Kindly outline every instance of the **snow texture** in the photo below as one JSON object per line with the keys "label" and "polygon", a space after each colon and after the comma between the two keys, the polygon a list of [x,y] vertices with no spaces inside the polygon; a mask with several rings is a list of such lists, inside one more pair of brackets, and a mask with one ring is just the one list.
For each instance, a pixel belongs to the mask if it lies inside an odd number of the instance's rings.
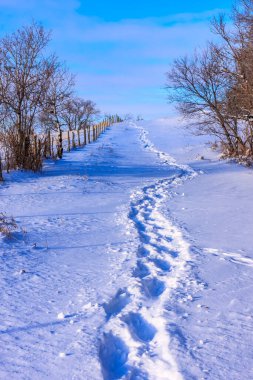
{"label": "snow texture", "polygon": [[98,380],[129,379],[136,380],[253,379],[253,352],[251,348],[253,336],[252,283],[253,272],[252,235],[252,171],[227,162],[221,163],[206,145],[206,138],[191,137],[178,128],[179,120],[161,120],[150,122],[124,123],[113,126],[94,143],[65,155],[63,161],[47,162],[42,174],[37,175],[23,172],[11,173],[0,190],[1,211],[15,218],[19,227],[11,239],[1,237],[1,272],[0,281],[2,292],[0,315],[1,354],[0,379],[73,379]]}

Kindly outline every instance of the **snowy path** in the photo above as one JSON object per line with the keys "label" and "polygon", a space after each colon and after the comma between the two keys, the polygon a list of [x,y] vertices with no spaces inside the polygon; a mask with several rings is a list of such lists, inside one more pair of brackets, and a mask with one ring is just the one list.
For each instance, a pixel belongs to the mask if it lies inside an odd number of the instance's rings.
{"label": "snowy path", "polygon": [[132,201],[130,215],[139,234],[140,241],[137,264],[133,274],[135,279],[128,288],[119,290],[111,301],[104,306],[108,319],[103,342],[100,351],[100,355],[106,378],[113,379],[120,374],[128,374],[132,379],[143,378],[152,380],[169,379],[182,379],[176,363],[169,349],[170,338],[166,329],[166,317],[164,313],[164,304],[168,300],[170,292],[177,284],[184,272],[186,263],[189,258],[189,250],[187,244],[183,241],[181,233],[160,213],[159,206],[164,200],[166,192],[173,181],[163,180],[153,185],[146,187],[136,195],[136,200]]}
{"label": "snowy path", "polygon": [[140,129],[140,139],[145,149],[157,155],[162,164],[178,168],[178,173],[173,177],[163,179],[145,187],[140,191],[135,191],[132,197],[129,216],[138,232],[140,243],[138,249],[136,266],[133,271],[134,279],[128,288],[119,289],[113,298],[104,307],[108,320],[105,326],[104,336],[100,349],[100,358],[102,365],[105,379],[111,380],[117,378],[144,379],[154,380],[171,379],[177,380],[182,379],[175,360],[169,348],[170,344],[170,338],[167,327],[167,321],[165,313],[165,306],[169,299],[171,291],[177,287],[180,280],[186,275],[187,263],[190,259],[189,246],[184,240],[182,234],[169,220],[164,217],[161,209],[171,192],[186,179],[192,178],[197,174],[186,166],[178,166],[170,156],[156,150],[147,137],[145,130]]}
{"label": "snowy path", "polygon": [[[179,165],[168,155],[158,150],[149,140],[149,135],[160,149],[170,152],[178,136],[177,129],[167,135],[167,124],[161,121],[142,126],[131,124],[114,126],[95,143],[66,155],[61,162],[48,162],[42,174],[12,173],[0,190],[0,209],[15,218],[20,228],[11,241],[1,237],[0,265],[0,284],[2,291],[0,314],[0,379],[29,380],[115,380],[201,380],[248,380],[253,378],[253,355],[250,349],[253,337],[252,281],[253,277],[252,236],[251,222],[245,211],[251,203],[252,173],[209,160],[193,161],[191,151],[196,152],[194,146],[183,146],[179,140],[175,153],[198,171],[207,169],[211,175],[199,175],[186,164]],[[243,193],[235,213],[231,205]],[[199,230],[204,240],[195,240]],[[236,193],[238,183],[237,174],[242,180]],[[160,145],[162,130],[164,138]]]}
{"label": "snowy path", "polygon": [[183,241],[181,233],[162,214],[161,207],[172,187],[190,174],[185,169],[177,166],[169,157],[164,157],[154,150],[145,137],[134,125],[114,127],[96,143],[67,155],[62,162],[48,163],[42,176],[23,173],[12,174],[13,182],[8,180],[1,190],[1,210],[14,217],[24,232],[17,233],[11,241],[2,238],[1,271],[1,286],[3,290],[0,333],[2,346],[1,353],[0,379],[89,379],[93,380],[125,377],[133,379],[159,379],[166,378],[181,379],[175,359],[169,349],[170,338],[166,328],[166,318],[163,305],[185,270],[189,254],[188,245]]}

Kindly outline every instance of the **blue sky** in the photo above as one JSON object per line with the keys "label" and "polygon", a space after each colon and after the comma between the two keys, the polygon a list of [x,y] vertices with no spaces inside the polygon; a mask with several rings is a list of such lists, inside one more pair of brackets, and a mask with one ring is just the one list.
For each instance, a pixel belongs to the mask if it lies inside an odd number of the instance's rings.
{"label": "blue sky", "polygon": [[125,1],[107,0],[27,0],[23,2],[19,0],[0,0],[0,36],[15,30],[19,26],[30,23],[33,19],[42,23],[46,28],[51,29],[53,39],[51,45],[61,59],[66,61],[71,70],[76,74],[76,84],[78,95],[94,100],[103,112],[126,114],[126,113],[139,114],[146,118],[169,116],[172,111],[171,107],[167,104],[166,94],[163,88],[165,81],[165,73],[168,69],[170,63],[175,57],[189,53],[196,47],[202,46],[210,37],[208,22],[211,17],[221,11],[229,10],[233,2],[229,0],[220,1],[216,0],[179,0],[131,0]]}

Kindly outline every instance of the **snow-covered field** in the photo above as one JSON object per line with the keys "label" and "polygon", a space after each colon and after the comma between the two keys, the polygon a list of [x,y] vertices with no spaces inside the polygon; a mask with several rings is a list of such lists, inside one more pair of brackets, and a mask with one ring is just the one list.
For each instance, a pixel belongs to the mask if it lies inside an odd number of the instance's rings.
{"label": "snow-covered field", "polygon": [[1,269],[0,282],[2,291],[0,315],[0,379],[105,380],[121,379],[142,380],[180,379],[245,380],[253,378],[253,254],[252,250],[253,212],[253,171],[230,163],[220,162],[205,144],[207,139],[188,136],[178,128],[178,120],[161,120],[151,122],[129,123],[114,125],[95,143],[67,154],[62,161],[47,162],[42,174],[12,173],[0,189],[0,210],[14,217],[20,227],[11,239],[1,238]]}

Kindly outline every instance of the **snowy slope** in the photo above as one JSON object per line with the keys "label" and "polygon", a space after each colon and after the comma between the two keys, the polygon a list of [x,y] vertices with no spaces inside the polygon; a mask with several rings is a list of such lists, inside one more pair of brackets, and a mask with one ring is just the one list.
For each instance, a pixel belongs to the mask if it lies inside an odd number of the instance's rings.
{"label": "snowy slope", "polygon": [[[1,281],[2,295],[0,315],[1,352],[0,379],[108,379],[156,380],[165,379],[252,379],[252,352],[249,348],[252,340],[252,288],[253,256],[251,250],[252,220],[250,216],[252,171],[219,161],[205,146],[206,139],[186,136],[178,128],[178,121],[158,120],[153,122],[132,123],[115,125],[95,143],[66,155],[62,161],[47,163],[41,176],[24,173],[12,173],[0,190],[0,209],[16,219],[20,229],[11,240],[2,237],[1,246]],[[236,212],[230,212],[236,199]],[[202,154],[207,160],[198,160]]]}
{"label": "snowy slope", "polygon": [[[3,290],[1,313],[1,361],[0,378],[29,379],[101,379],[101,364],[105,376],[114,377],[120,368],[116,358],[112,358],[113,370],[108,369],[106,357],[108,349],[102,334],[108,330],[108,314],[114,315],[113,296],[119,289],[134,288],[130,298],[132,305],[125,317],[130,319],[126,324],[132,324],[139,299],[140,286],[145,284],[151,298],[158,298],[165,288],[166,282],[156,279],[155,274],[142,282],[141,273],[134,282],[139,282],[138,287],[134,287],[132,270],[139,268],[140,261],[136,266],[137,251],[141,249],[138,222],[134,216],[142,206],[142,188],[152,186],[163,179],[172,181],[179,172],[178,167],[162,165],[158,156],[144,149],[138,140],[139,132],[134,126],[115,126],[96,143],[66,155],[63,161],[47,163],[43,175],[33,175],[25,173],[13,173],[1,189],[1,209],[16,219],[23,232],[16,233],[11,241],[2,237],[1,270],[1,286]],[[165,261],[154,256],[152,260],[162,275],[168,272]],[[157,328],[162,335],[165,325],[160,307],[156,319],[162,325]],[[168,350],[168,341],[165,337],[165,342],[156,349],[165,348],[165,357],[174,363]],[[161,216],[157,223],[164,223]],[[177,372],[175,363],[173,372]],[[129,218],[130,210],[133,216]],[[137,313],[137,319],[142,317]]]}
{"label": "snowy slope", "polygon": [[[219,161],[216,154],[207,147],[207,138],[191,136],[180,127],[179,120],[161,120],[144,124],[145,130],[149,131],[149,137],[157,148],[170,153],[180,164],[188,164],[200,174],[191,181],[184,182],[180,189],[175,191],[173,198],[164,208],[164,214],[178,226],[191,245],[191,268],[187,278],[183,279],[167,306],[169,328],[177,355],[179,366],[185,379],[234,379],[253,379],[253,269],[253,194],[252,190],[253,178],[253,170],[228,162]],[[198,158],[204,156],[204,161]]]}

